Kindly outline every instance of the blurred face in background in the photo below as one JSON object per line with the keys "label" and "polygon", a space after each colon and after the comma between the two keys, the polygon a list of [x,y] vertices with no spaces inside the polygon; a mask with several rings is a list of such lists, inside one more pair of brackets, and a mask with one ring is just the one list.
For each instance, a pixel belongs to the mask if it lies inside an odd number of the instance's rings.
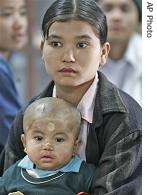
{"label": "blurred face in background", "polygon": [[103,9],[107,17],[108,25],[108,41],[111,43],[118,43],[127,42],[132,34],[136,29],[139,23],[138,20],[138,11],[136,6],[133,0],[100,0],[99,3],[100,5]]}
{"label": "blurred face in background", "polygon": [[27,24],[28,26],[27,19],[27,13],[26,4],[25,0],[0,0],[0,52],[5,52],[14,49],[21,49],[25,44],[27,40]]}

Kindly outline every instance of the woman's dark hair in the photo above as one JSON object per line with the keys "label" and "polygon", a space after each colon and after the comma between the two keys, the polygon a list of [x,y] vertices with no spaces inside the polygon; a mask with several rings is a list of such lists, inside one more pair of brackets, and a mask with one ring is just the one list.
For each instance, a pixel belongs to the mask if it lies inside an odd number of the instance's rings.
{"label": "woman's dark hair", "polygon": [[43,36],[47,38],[49,29],[52,23],[56,21],[65,22],[71,20],[76,20],[85,21],[89,23],[96,31],[99,37],[101,45],[102,45],[106,42],[107,34],[107,24],[106,17],[102,10],[101,9],[95,1],[96,0],[55,0],[47,10],[45,14],[43,19],[42,26]]}

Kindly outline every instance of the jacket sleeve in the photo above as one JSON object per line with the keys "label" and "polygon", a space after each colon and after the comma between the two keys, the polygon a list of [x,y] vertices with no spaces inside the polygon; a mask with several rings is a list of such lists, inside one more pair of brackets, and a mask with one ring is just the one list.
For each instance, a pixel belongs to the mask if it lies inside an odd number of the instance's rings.
{"label": "jacket sleeve", "polygon": [[[142,153],[141,142],[141,131],[139,126],[137,126],[137,120],[130,119],[130,115],[124,114],[120,119],[119,115],[121,114],[116,114],[115,120],[111,120],[105,128],[102,132],[108,132],[98,137],[99,142],[105,140],[102,147],[101,155],[99,161],[98,168],[96,171],[93,182],[93,191],[92,195],[98,195],[96,194],[103,195],[141,195],[141,157]],[[114,129],[110,128],[114,126],[116,127]],[[116,118],[118,118],[118,124],[117,122]]]}
{"label": "jacket sleeve", "polygon": [[3,177],[0,177],[0,194],[3,195],[7,195],[8,194],[5,189],[5,181]]}
{"label": "jacket sleeve", "polygon": [[7,142],[5,147],[1,155],[0,160],[0,168],[1,174],[9,167],[13,164],[18,160],[24,157],[25,154],[23,149],[23,145],[21,141],[21,133],[23,133],[23,110],[21,110],[17,115],[15,119],[9,132],[9,134]]}
{"label": "jacket sleeve", "polygon": [[113,195],[140,195],[141,193],[141,163],[140,161],[141,157],[140,137],[138,132],[135,132],[120,140],[116,143],[114,145],[110,145],[110,148],[106,148],[100,160],[99,169],[98,169],[96,174],[95,175],[94,189],[94,194]]}

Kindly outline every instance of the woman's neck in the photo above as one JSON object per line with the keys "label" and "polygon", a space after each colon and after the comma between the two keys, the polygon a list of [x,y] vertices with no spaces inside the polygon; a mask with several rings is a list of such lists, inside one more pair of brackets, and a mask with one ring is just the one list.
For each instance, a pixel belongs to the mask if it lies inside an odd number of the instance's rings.
{"label": "woman's neck", "polygon": [[94,79],[91,80],[81,85],[75,87],[74,85],[74,87],[70,87],[60,86],[56,85],[56,96],[59,98],[61,98],[71,103],[75,106],[77,106],[82,98],[83,96],[91,85]]}

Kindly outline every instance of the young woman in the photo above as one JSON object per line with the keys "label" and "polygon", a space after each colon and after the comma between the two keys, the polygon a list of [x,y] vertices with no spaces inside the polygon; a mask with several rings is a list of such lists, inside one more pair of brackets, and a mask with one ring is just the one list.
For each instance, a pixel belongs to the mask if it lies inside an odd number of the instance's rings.
{"label": "young woman", "polygon": [[13,50],[18,50],[22,48],[25,44],[27,39],[27,19],[26,4],[25,0],[1,0],[0,3],[0,136],[0,153],[5,145],[12,122],[15,116],[21,107],[21,100],[18,93],[16,88],[13,74],[10,62],[11,55]]}
{"label": "young woman", "polygon": [[[82,141],[82,147],[78,150],[78,155],[87,162],[95,164],[97,167],[92,185],[92,190],[91,194],[98,195],[98,194],[137,195],[141,193],[141,107],[128,95],[109,82],[105,76],[98,71],[99,66],[105,63],[111,46],[106,42],[107,34],[107,26],[106,17],[103,12],[94,0],[57,0],[49,7],[44,16],[42,25],[43,39],[41,46],[43,59],[47,73],[54,79],[44,91],[32,100],[38,99],[49,96],[61,98],[73,104],[81,113],[82,118],[81,125],[80,137]],[[1,168],[4,162],[4,170],[16,161],[24,156],[23,147],[20,139],[20,135],[23,130],[23,114],[24,108],[17,116],[10,132],[8,143],[5,149],[5,155],[1,160]]]}

